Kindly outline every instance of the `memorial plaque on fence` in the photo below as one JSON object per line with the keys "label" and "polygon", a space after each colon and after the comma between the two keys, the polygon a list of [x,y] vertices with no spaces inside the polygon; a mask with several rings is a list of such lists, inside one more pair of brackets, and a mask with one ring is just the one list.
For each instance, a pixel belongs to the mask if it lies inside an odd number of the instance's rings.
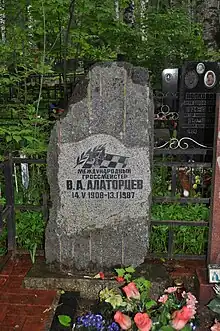
{"label": "memorial plaque on fence", "polygon": [[[187,137],[192,139],[199,144],[204,146],[213,147],[215,117],[216,93],[219,87],[220,71],[218,63],[214,62],[188,62],[182,69],[180,85],[180,98],[179,102],[180,106],[179,113],[179,120],[178,135],[179,139]],[[190,144],[190,139],[186,142]]]}
{"label": "memorial plaque on fence", "polygon": [[48,153],[48,176],[51,193],[52,207],[46,231],[46,241],[45,246],[47,263],[56,263],[67,270],[79,269],[84,270],[94,266],[99,272],[103,267],[108,268],[118,265],[138,265],[143,262],[147,254],[148,240],[151,187],[151,162],[153,151],[153,101],[150,96],[148,73],[145,69],[133,67],[124,63],[108,63],[92,67],[87,76],[77,87],[74,92],[66,116],[57,123],[52,131]]}

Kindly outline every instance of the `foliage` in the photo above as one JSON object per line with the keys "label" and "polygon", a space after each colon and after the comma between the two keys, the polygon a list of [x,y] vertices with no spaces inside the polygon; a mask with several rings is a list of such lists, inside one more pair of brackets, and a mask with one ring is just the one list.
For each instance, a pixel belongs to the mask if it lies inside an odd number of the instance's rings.
{"label": "foliage", "polygon": [[[122,54],[127,61],[149,68],[154,87],[159,86],[161,70],[168,66],[181,66],[184,60],[206,58],[206,56],[217,58],[217,54],[208,54],[203,43],[201,26],[193,20],[186,6],[181,5],[171,6],[169,1],[150,1],[143,9],[141,1],[135,1],[134,24],[130,25],[125,23],[123,19],[124,10],[131,1],[125,0],[115,1],[85,0],[29,0],[12,0],[0,3],[1,26],[0,31],[0,54],[1,58],[0,69],[0,118],[13,118],[13,121],[2,121],[0,127],[0,160],[7,152],[13,152],[14,156],[26,155],[28,157],[45,158],[46,151],[52,124],[48,119],[48,93],[57,83],[58,79],[47,81],[47,74],[62,72],[61,86],[64,94],[59,94],[53,102],[59,102],[61,98],[66,100],[67,71],[73,71],[73,85],[79,72],[86,71],[92,62],[115,60],[118,54]],[[19,171],[17,176],[18,186],[15,191],[15,203],[40,204],[42,193],[48,190],[45,178],[45,167],[32,164],[29,168],[30,174],[30,184],[28,190],[22,187]],[[67,63],[70,59],[74,60],[72,68],[67,67]],[[38,75],[39,81],[32,80],[31,75]],[[118,13],[115,7],[116,2],[119,6]],[[167,190],[164,184],[163,193]],[[19,170],[17,165],[14,170]]]}
{"label": "foliage", "polygon": [[149,68],[158,82],[162,69],[168,66],[180,66],[184,60],[192,59],[196,60],[204,57],[206,53],[203,42],[201,26],[192,20],[187,7],[182,6],[172,7],[163,7],[147,6],[142,9],[139,1],[135,1],[134,24],[130,25],[124,23],[123,18],[124,9],[128,6],[129,1],[125,0],[118,1],[119,7],[119,18],[117,15],[114,2],[108,0],[104,2],[99,0],[92,1],[86,0],[70,1],[48,0],[40,1],[32,0],[27,4],[25,0],[18,1],[12,0],[10,4],[1,7],[1,13],[5,20],[3,20],[2,37],[3,42],[0,47],[1,62],[0,73],[10,74],[2,79],[3,87],[9,86],[11,83],[24,81],[31,74],[39,73],[44,75],[54,69],[54,64],[59,60],[75,59],[76,61],[91,62],[116,59],[117,54],[124,54],[127,60]]}
{"label": "foliage", "polygon": [[58,319],[61,325],[66,326],[64,327],[69,327],[71,324],[71,318],[69,316],[63,315],[58,315]]}
{"label": "foliage", "polygon": [[138,63],[150,69],[153,74],[152,75],[153,82],[158,86],[161,73],[164,68],[181,66],[184,61],[191,60],[197,60],[203,58],[206,52],[202,36],[202,26],[192,21],[186,8],[174,8],[163,10],[155,10],[155,8],[151,8],[144,13],[141,25],[141,43],[139,37],[136,48],[139,52],[137,56],[133,50],[131,53],[131,58],[137,58]]}
{"label": "foliage", "polygon": [[196,298],[189,292],[183,292],[180,299],[176,293],[177,288],[169,288],[165,290],[163,295],[159,298],[157,302],[151,299],[149,295],[149,291],[151,284],[149,281],[141,277],[125,284],[121,289],[111,289],[105,288],[101,290],[99,296],[100,304],[96,305],[96,312],[91,312],[77,318],[75,329],[90,330],[101,330],[118,331],[121,329],[126,330],[130,329],[135,331],[138,330],[150,330],[154,331],[159,330],[165,330],[172,331],[176,329],[178,324],[178,330],[183,330],[188,331],[193,329],[194,323],[194,319],[196,312]]}
{"label": "foliage", "polygon": [[[181,177],[184,176],[184,180],[190,188],[189,197],[210,197],[211,193],[211,187],[212,169],[201,168],[185,167],[183,170],[176,168],[176,173],[175,175],[176,179],[175,188],[175,192],[171,192],[172,176],[172,167],[165,166],[157,166],[155,161],[155,164],[153,174],[153,192],[154,196],[162,197],[163,196],[171,196],[175,195],[176,198],[180,198],[184,190],[183,184],[183,180],[181,180]],[[156,158],[157,161],[164,162],[170,161],[172,162],[176,160],[171,157],[164,157],[160,158]]]}
{"label": "foliage", "polygon": [[127,281],[127,282],[131,280],[132,279],[132,275],[135,271],[135,270],[132,266],[128,266],[130,267],[122,268],[115,269],[118,278],[123,278],[123,280]]}
{"label": "foliage", "polygon": [[[207,248],[208,236],[208,227],[194,227],[190,226],[176,226],[174,229],[174,254],[193,254],[198,255],[205,254]],[[209,215],[210,211],[208,207],[202,204],[188,204],[184,205],[178,204],[152,204],[151,214],[153,220],[177,220],[192,221],[199,221],[203,220],[206,221],[209,219]],[[168,251],[168,239],[169,225],[156,225],[151,227],[150,246],[150,250],[155,253],[164,253]]]}
{"label": "foliage", "polygon": [[[207,306],[208,308],[219,315],[220,315],[220,286],[216,284],[215,285],[213,288],[213,291],[214,289],[216,295],[215,298],[210,301]],[[220,326],[220,321],[219,323],[216,319],[215,322],[215,323],[211,329],[212,330],[218,330]]]}
{"label": "foliage", "polygon": [[16,215],[16,228],[17,242],[19,246],[23,248],[28,250],[30,253],[31,259],[34,264],[35,260],[36,252],[37,248],[42,247],[43,243],[45,227],[45,222],[41,214],[37,212],[18,212]]}
{"label": "foliage", "polygon": [[7,231],[6,227],[3,227],[2,231],[0,235],[0,256],[4,256],[7,251]]}
{"label": "foliage", "polygon": [[200,204],[193,204],[187,203],[189,204],[182,205],[178,203],[174,203],[172,204],[155,204],[152,206],[151,213],[152,219],[157,220],[179,220],[194,221],[198,221],[202,220],[206,221],[209,219],[209,215],[210,209],[206,205]]}
{"label": "foliage", "polygon": [[207,306],[208,306],[209,309],[216,313],[220,315],[220,286],[216,284],[215,285],[213,288],[213,291],[214,289],[216,296],[215,294],[215,298],[210,301]]}
{"label": "foliage", "polygon": [[16,183],[15,192],[14,196],[16,205],[17,204],[22,204],[26,205],[30,204],[34,205],[38,205],[42,204],[42,195],[47,193],[48,191],[48,185],[46,175],[46,165],[44,164],[30,164],[28,168],[29,174],[29,183],[28,188],[25,188],[22,183],[21,172],[20,165],[17,165],[14,167],[15,171],[15,179]]}

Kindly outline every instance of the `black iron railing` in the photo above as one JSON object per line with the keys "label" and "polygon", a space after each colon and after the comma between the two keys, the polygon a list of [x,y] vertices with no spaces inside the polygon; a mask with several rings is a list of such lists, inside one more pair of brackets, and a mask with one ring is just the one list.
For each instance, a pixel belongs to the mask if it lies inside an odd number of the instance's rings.
{"label": "black iron railing", "polygon": [[[212,153],[211,149],[192,148],[186,149],[155,149],[154,158],[154,176],[157,168],[165,169],[165,184],[166,186],[164,192],[160,192],[160,195],[153,193],[153,204],[175,204],[177,203],[181,205],[192,204],[204,204],[209,207],[211,200],[211,184],[212,162],[205,162],[207,158],[210,161]],[[194,259],[206,259],[206,251],[204,250],[203,254],[175,254],[175,232],[182,227],[203,228],[209,228],[209,220],[189,220],[159,220],[151,219],[151,230],[156,227],[167,226],[168,228],[167,248],[165,252],[157,252],[151,251],[150,256],[153,257],[175,258]],[[187,196],[184,196],[184,183],[180,181],[182,174],[185,178],[184,179],[187,183]],[[194,182],[196,175],[200,184],[198,185]],[[208,182],[205,182],[204,176],[208,177]],[[198,160],[196,163],[193,159],[194,158]],[[196,185],[197,186],[198,191],[196,191]],[[206,240],[208,240],[208,232]]]}
{"label": "black iron railing", "polygon": [[[181,184],[178,179],[179,169],[182,168],[190,169],[194,171],[199,169],[201,173],[206,169],[211,170],[212,166],[211,162],[197,162],[191,163],[180,159],[190,155],[191,160],[194,155],[198,156],[199,154],[203,159],[211,150],[197,149],[186,150],[176,150],[175,153],[171,150],[155,150],[154,161],[154,174],[157,167],[169,168],[168,177],[167,176],[169,190],[167,190],[163,196],[153,195],[153,203],[160,204],[172,203],[189,204],[203,204],[210,205],[211,196],[208,192],[204,198],[204,190],[194,197],[192,192],[189,192],[189,197],[184,197],[180,191],[182,189]],[[38,211],[43,213],[43,217],[47,221],[48,219],[50,204],[47,193],[43,194],[42,204],[36,205],[26,204],[15,204],[14,191],[14,183],[13,174],[14,164],[28,163],[29,164],[46,164],[46,160],[22,158],[17,158],[11,156],[0,164],[0,168],[3,168],[5,181],[5,196],[6,202],[4,206],[1,206],[0,213],[0,234],[3,226],[7,226],[7,231],[8,235],[7,242],[7,249],[12,252],[16,251],[16,237],[15,214],[15,210],[26,211]],[[155,252],[151,251],[148,255],[150,257],[178,258],[191,259],[204,259],[206,254],[175,254],[175,230],[184,226],[196,228],[209,227],[209,222],[206,220],[191,221],[183,220],[161,220],[151,219],[151,227],[168,226],[167,250],[163,252]],[[189,177],[191,189],[193,185],[193,176]],[[167,191],[169,195],[165,195]],[[161,155],[163,159],[159,158]],[[201,178],[201,184],[203,179]]]}
{"label": "black iron railing", "polygon": [[48,195],[45,193],[42,194],[42,204],[38,205],[26,204],[15,204],[14,191],[15,187],[14,182],[14,178],[13,174],[14,164],[28,163],[29,164],[46,164],[46,160],[40,159],[13,158],[11,155],[5,161],[0,164],[0,168],[3,169],[4,174],[5,190],[4,194],[5,198],[5,204],[0,206],[0,235],[5,227],[7,228],[7,252],[15,252],[17,247],[16,246],[16,230],[15,211],[37,211],[42,212],[45,221],[49,220],[48,219],[49,208]]}

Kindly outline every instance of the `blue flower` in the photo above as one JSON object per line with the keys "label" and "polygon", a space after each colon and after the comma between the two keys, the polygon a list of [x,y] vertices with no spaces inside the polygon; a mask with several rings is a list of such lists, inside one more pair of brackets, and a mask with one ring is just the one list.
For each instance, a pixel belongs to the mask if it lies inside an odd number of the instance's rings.
{"label": "blue flower", "polygon": [[192,330],[196,330],[196,325],[192,322],[191,321],[190,325],[192,329]]}
{"label": "blue flower", "polygon": [[107,327],[108,331],[119,331],[120,329],[117,323],[116,322],[112,322],[108,327],[108,329]]}
{"label": "blue flower", "polygon": [[95,315],[97,320],[100,321],[104,320],[103,319],[103,316],[101,314],[97,314]]}
{"label": "blue flower", "polygon": [[[91,327],[95,328],[98,331],[103,331],[105,330],[104,323],[105,325],[105,320],[104,320],[102,315],[100,314],[86,313],[88,314],[86,314],[82,316],[77,318],[77,325],[78,327],[83,326],[86,328]],[[118,329],[114,330],[109,330],[112,331],[118,331]]]}

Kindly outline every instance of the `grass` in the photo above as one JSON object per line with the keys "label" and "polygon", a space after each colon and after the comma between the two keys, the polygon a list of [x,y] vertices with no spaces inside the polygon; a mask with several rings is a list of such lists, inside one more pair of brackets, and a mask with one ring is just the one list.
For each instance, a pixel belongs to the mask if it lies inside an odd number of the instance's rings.
{"label": "grass", "polygon": [[[173,254],[202,255],[206,253],[207,246],[208,240],[208,227],[177,226],[173,228],[174,234],[174,247]],[[185,205],[177,204],[156,204],[152,206],[151,213],[151,220],[179,220],[190,221],[199,221],[201,220],[208,221],[209,217],[210,209],[206,205],[200,204],[194,204],[196,205],[189,204]],[[168,246],[169,226],[163,225],[156,225],[152,226],[150,240],[150,252],[155,253],[168,253]]]}

